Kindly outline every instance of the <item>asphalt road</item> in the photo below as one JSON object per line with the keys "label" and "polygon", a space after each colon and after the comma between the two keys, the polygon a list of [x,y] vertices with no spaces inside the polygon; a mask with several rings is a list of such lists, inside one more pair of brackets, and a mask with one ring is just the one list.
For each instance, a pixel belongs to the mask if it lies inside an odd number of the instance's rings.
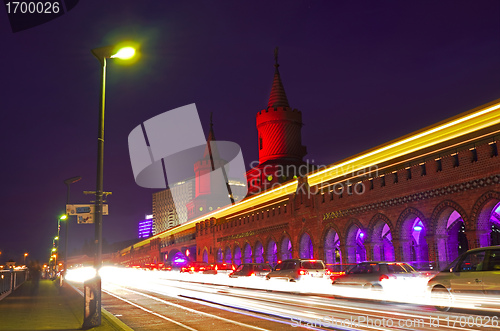
{"label": "asphalt road", "polygon": [[[143,273],[134,279],[126,276],[103,277],[102,306],[135,330],[289,330],[298,328],[348,330],[499,330],[499,312],[483,312],[462,310],[450,312],[440,312],[430,306],[415,304],[390,303],[373,300],[349,299],[328,295],[320,296],[281,289],[278,282],[266,290],[222,285],[215,285],[195,279],[165,279],[160,272]],[[291,286],[301,286],[297,283]]]}

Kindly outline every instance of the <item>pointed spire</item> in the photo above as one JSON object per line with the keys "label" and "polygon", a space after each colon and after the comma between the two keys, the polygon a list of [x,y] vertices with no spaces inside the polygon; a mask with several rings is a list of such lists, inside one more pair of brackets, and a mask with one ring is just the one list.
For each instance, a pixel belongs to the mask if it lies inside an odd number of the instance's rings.
{"label": "pointed spire", "polygon": [[275,72],[270,96],[267,108],[274,107],[290,107],[287,99],[278,68],[279,67],[278,60],[278,47],[276,47],[274,51],[275,65]]}
{"label": "pointed spire", "polygon": [[[209,134],[207,140],[207,146],[205,149],[203,158],[205,159],[209,159],[211,160],[212,170],[214,170],[215,169],[214,164],[214,159],[219,159],[220,157],[217,149],[215,144],[211,144],[211,142],[215,142],[216,139],[215,136],[213,128],[213,114],[211,111],[210,116],[210,127]],[[213,146],[214,148],[211,147]]]}

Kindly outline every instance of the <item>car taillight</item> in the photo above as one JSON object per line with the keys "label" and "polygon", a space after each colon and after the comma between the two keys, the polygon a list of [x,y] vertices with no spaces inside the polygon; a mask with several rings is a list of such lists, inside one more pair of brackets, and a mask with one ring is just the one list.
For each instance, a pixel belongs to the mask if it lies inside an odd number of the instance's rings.
{"label": "car taillight", "polygon": [[253,272],[249,275],[251,276],[255,276],[255,273]]}
{"label": "car taillight", "polygon": [[307,275],[308,273],[308,271],[303,269],[299,269],[298,271],[299,275]]}
{"label": "car taillight", "polygon": [[332,272],[329,270],[327,270],[325,274],[328,276],[328,275],[332,275]]}
{"label": "car taillight", "polygon": [[196,269],[193,267],[191,267],[190,270],[193,271]]}
{"label": "car taillight", "polygon": [[379,281],[381,281],[385,279],[389,279],[389,277],[388,276],[383,274],[383,276],[382,274],[379,278]]}

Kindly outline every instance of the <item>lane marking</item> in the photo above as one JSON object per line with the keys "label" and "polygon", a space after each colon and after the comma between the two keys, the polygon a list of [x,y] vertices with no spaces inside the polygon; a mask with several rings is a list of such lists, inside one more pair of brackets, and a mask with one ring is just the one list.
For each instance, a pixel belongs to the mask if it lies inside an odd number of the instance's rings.
{"label": "lane marking", "polygon": [[[143,293],[127,288],[119,286],[121,288],[127,291],[149,298],[166,304],[172,306],[192,312],[201,315],[221,320],[230,323],[249,328],[256,330],[265,331],[272,331],[267,329],[266,329],[247,324],[228,319],[215,315],[203,312],[190,308],[177,304],[152,296]],[[105,292],[115,296],[106,290],[102,290]],[[130,304],[135,305],[134,302]],[[127,299],[123,299],[124,301]]]}
{"label": "lane marking", "polygon": [[157,313],[145,308],[126,299],[112,293],[106,290],[101,290],[104,292],[131,305],[149,313],[156,316],[173,323],[178,325],[186,329],[193,331],[198,331],[198,330],[181,323],[169,318]]}

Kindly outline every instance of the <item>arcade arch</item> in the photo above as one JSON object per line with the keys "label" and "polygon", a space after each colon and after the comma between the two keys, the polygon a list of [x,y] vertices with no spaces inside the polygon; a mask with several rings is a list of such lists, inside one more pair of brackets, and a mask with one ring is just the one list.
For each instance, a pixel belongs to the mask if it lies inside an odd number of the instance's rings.
{"label": "arcade arch", "polygon": [[366,250],[364,245],[364,241],[367,234],[361,229],[360,225],[357,222],[350,225],[347,232],[346,241],[346,249],[347,253],[348,263],[357,263],[361,262],[366,261]]}
{"label": "arcade arch", "polygon": [[383,215],[379,214],[374,217],[372,221],[373,227],[372,225],[372,229],[371,241],[373,249],[373,259],[376,261],[395,261],[394,247],[392,241],[392,232],[390,226],[391,223],[389,219]]}
{"label": "arcade arch", "polygon": [[299,245],[299,257],[302,259],[313,259],[314,257],[313,248],[313,244],[311,239],[308,233],[306,231],[301,237]]}
{"label": "arcade arch", "polygon": [[340,245],[340,239],[338,233],[333,228],[329,228],[326,233],[324,241],[324,245],[325,263],[330,264],[342,264]]}

